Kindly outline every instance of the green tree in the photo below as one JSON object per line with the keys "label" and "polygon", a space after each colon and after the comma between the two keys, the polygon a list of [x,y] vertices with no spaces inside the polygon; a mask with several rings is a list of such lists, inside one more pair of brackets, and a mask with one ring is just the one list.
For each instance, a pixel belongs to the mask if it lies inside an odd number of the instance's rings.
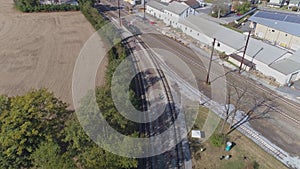
{"label": "green tree", "polygon": [[83,168],[89,169],[100,168],[112,169],[123,168],[137,168],[137,162],[135,159],[123,157],[116,155],[105,150],[97,145],[87,136],[77,120],[75,118],[68,122],[65,131],[65,138],[64,140],[68,145],[67,151],[71,158],[77,159],[80,164]]}
{"label": "green tree", "polygon": [[45,142],[41,144],[35,152],[31,154],[31,158],[33,162],[33,166],[36,168],[43,169],[70,169],[75,168],[74,161],[70,160],[72,159],[67,157],[63,154],[63,155],[60,154],[61,152],[60,146],[58,144],[51,142]]}
{"label": "green tree", "polygon": [[44,89],[32,91],[22,96],[13,97],[9,99],[9,104],[4,111],[1,112],[0,117],[1,126],[0,137],[1,156],[0,163],[0,168],[12,168],[31,167],[30,154],[34,152],[40,144],[44,141],[58,140],[66,118],[69,113],[66,109],[66,104],[54,97],[53,93],[48,92]]}
{"label": "green tree", "polygon": [[84,168],[89,169],[101,168],[110,169],[114,169],[125,168],[123,169],[136,168],[137,166],[137,160],[124,157],[123,157],[116,155],[105,150],[95,144],[91,147],[88,147],[81,157]]}
{"label": "green tree", "polygon": [[246,13],[250,10],[251,4],[251,3],[247,1],[248,2],[242,2],[244,3],[240,4],[235,8],[238,14],[242,14],[242,15]]}

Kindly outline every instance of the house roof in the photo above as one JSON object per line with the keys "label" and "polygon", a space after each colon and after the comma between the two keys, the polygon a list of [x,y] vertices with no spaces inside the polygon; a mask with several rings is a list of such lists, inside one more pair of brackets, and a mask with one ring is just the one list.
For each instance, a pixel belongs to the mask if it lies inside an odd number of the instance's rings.
{"label": "house roof", "polygon": [[299,50],[294,53],[293,54],[291,57],[280,60],[270,65],[271,67],[284,74],[287,75],[291,74],[299,70],[300,70],[300,50]]}
{"label": "house roof", "polygon": [[298,50],[288,59],[294,60],[292,61],[296,62],[300,63],[300,50]]}
{"label": "house roof", "polygon": [[164,9],[178,15],[182,14],[185,10],[189,8],[189,6],[183,3],[177,2],[178,1],[174,1],[172,2]]}
{"label": "house roof", "polygon": [[269,66],[276,70],[286,75],[292,74],[293,73],[299,70],[300,70],[300,63],[298,62],[296,62],[289,58],[285,58],[285,59],[280,60],[276,62],[275,62]]}
{"label": "house roof", "polygon": [[[186,26],[191,28],[199,32],[201,32],[209,37],[214,38],[218,41],[227,45],[231,47],[237,51],[243,51],[245,45],[246,39],[246,35],[245,35],[222,26],[216,23],[209,21],[205,19],[200,16],[191,15],[184,20],[180,20],[179,23]],[[250,38],[246,53],[248,56],[253,57],[257,60],[268,65],[285,56],[287,53],[285,50],[268,44],[258,40]]]}
{"label": "house roof", "polygon": [[249,18],[250,21],[258,23],[284,32],[300,37],[300,15],[291,14],[285,13],[276,12],[264,11],[259,11]]}
{"label": "house roof", "polygon": [[151,1],[147,2],[147,4],[146,5],[156,9],[162,11],[168,6],[162,3],[154,0]]}
{"label": "house roof", "polygon": [[199,6],[199,2],[196,0],[187,0],[182,2],[191,7],[195,7]]}

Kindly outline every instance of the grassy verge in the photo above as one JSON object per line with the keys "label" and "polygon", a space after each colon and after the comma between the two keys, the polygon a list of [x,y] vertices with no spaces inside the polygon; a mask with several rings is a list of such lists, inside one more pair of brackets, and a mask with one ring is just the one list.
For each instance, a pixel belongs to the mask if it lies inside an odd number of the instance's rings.
{"label": "grassy verge", "polygon": [[[248,168],[271,169],[275,169],[279,168],[283,169],[288,168],[258,146],[251,140],[242,134],[238,131],[233,131],[229,136],[229,140],[235,143],[235,146],[228,152],[225,151],[225,145],[217,147],[212,144],[210,140],[203,143],[196,143],[193,139],[191,146],[193,158],[193,164],[195,169],[205,169],[203,168],[212,169],[244,169]],[[201,106],[199,113],[195,122],[195,128],[199,128],[203,125],[208,114],[208,109]],[[231,155],[231,158],[228,160],[219,160],[219,156]],[[221,120],[219,125],[214,134],[218,134],[221,125],[223,121]],[[201,152],[199,148],[205,148],[205,151]],[[225,129],[227,129],[229,125],[225,125]]]}
{"label": "grassy verge", "polygon": [[229,60],[227,60],[225,61],[232,65],[236,67],[240,67],[239,66]]}

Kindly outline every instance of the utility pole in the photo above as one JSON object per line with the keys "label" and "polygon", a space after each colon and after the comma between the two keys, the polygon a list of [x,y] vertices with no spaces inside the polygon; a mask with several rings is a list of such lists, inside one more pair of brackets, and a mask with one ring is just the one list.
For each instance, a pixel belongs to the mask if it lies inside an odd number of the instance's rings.
{"label": "utility pole", "polygon": [[144,17],[143,15],[144,19],[143,17],[144,21],[146,19],[145,12],[146,8],[145,3],[146,5],[146,0],[143,0],[144,5],[143,3],[144,13]]}
{"label": "utility pole", "polygon": [[212,48],[211,55],[209,63],[208,71],[207,75],[206,84],[207,84],[211,83],[209,81],[209,77],[211,66],[212,60],[214,49],[216,38],[214,38],[212,44]]}
{"label": "utility pole", "polygon": [[118,9],[119,23],[121,27],[121,19],[120,6],[120,0],[118,0]]}
{"label": "utility pole", "polygon": [[246,45],[245,45],[242,58],[239,69],[239,73],[241,73],[241,71],[244,60],[247,48],[249,40],[251,34],[251,30],[250,29],[248,36],[247,35]]}

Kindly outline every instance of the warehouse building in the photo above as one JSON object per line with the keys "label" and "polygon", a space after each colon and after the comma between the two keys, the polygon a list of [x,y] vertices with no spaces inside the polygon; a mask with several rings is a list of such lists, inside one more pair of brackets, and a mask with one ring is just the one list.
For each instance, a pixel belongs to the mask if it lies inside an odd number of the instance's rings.
{"label": "warehouse building", "polygon": [[261,39],[266,40],[272,43],[272,44],[281,46],[290,49],[295,50],[299,50],[300,48],[300,15],[291,14],[287,13],[270,12],[264,11],[259,11],[248,19],[252,22],[251,25],[254,30],[254,35]]}
{"label": "warehouse building", "polygon": [[[268,44],[256,39],[250,38],[248,47],[246,52],[245,61],[245,68],[252,68],[257,70],[263,73],[264,75],[272,77],[281,85],[300,79],[299,70],[300,72],[300,51],[293,53],[281,48]],[[239,65],[241,60],[246,40],[246,35],[237,32],[205,19],[200,16],[190,16],[185,19],[179,21],[178,28],[182,30],[186,34],[198,40],[199,41],[208,45],[211,45],[213,38],[216,38],[217,44],[215,47],[216,50],[223,52],[230,56],[229,60]]]}

